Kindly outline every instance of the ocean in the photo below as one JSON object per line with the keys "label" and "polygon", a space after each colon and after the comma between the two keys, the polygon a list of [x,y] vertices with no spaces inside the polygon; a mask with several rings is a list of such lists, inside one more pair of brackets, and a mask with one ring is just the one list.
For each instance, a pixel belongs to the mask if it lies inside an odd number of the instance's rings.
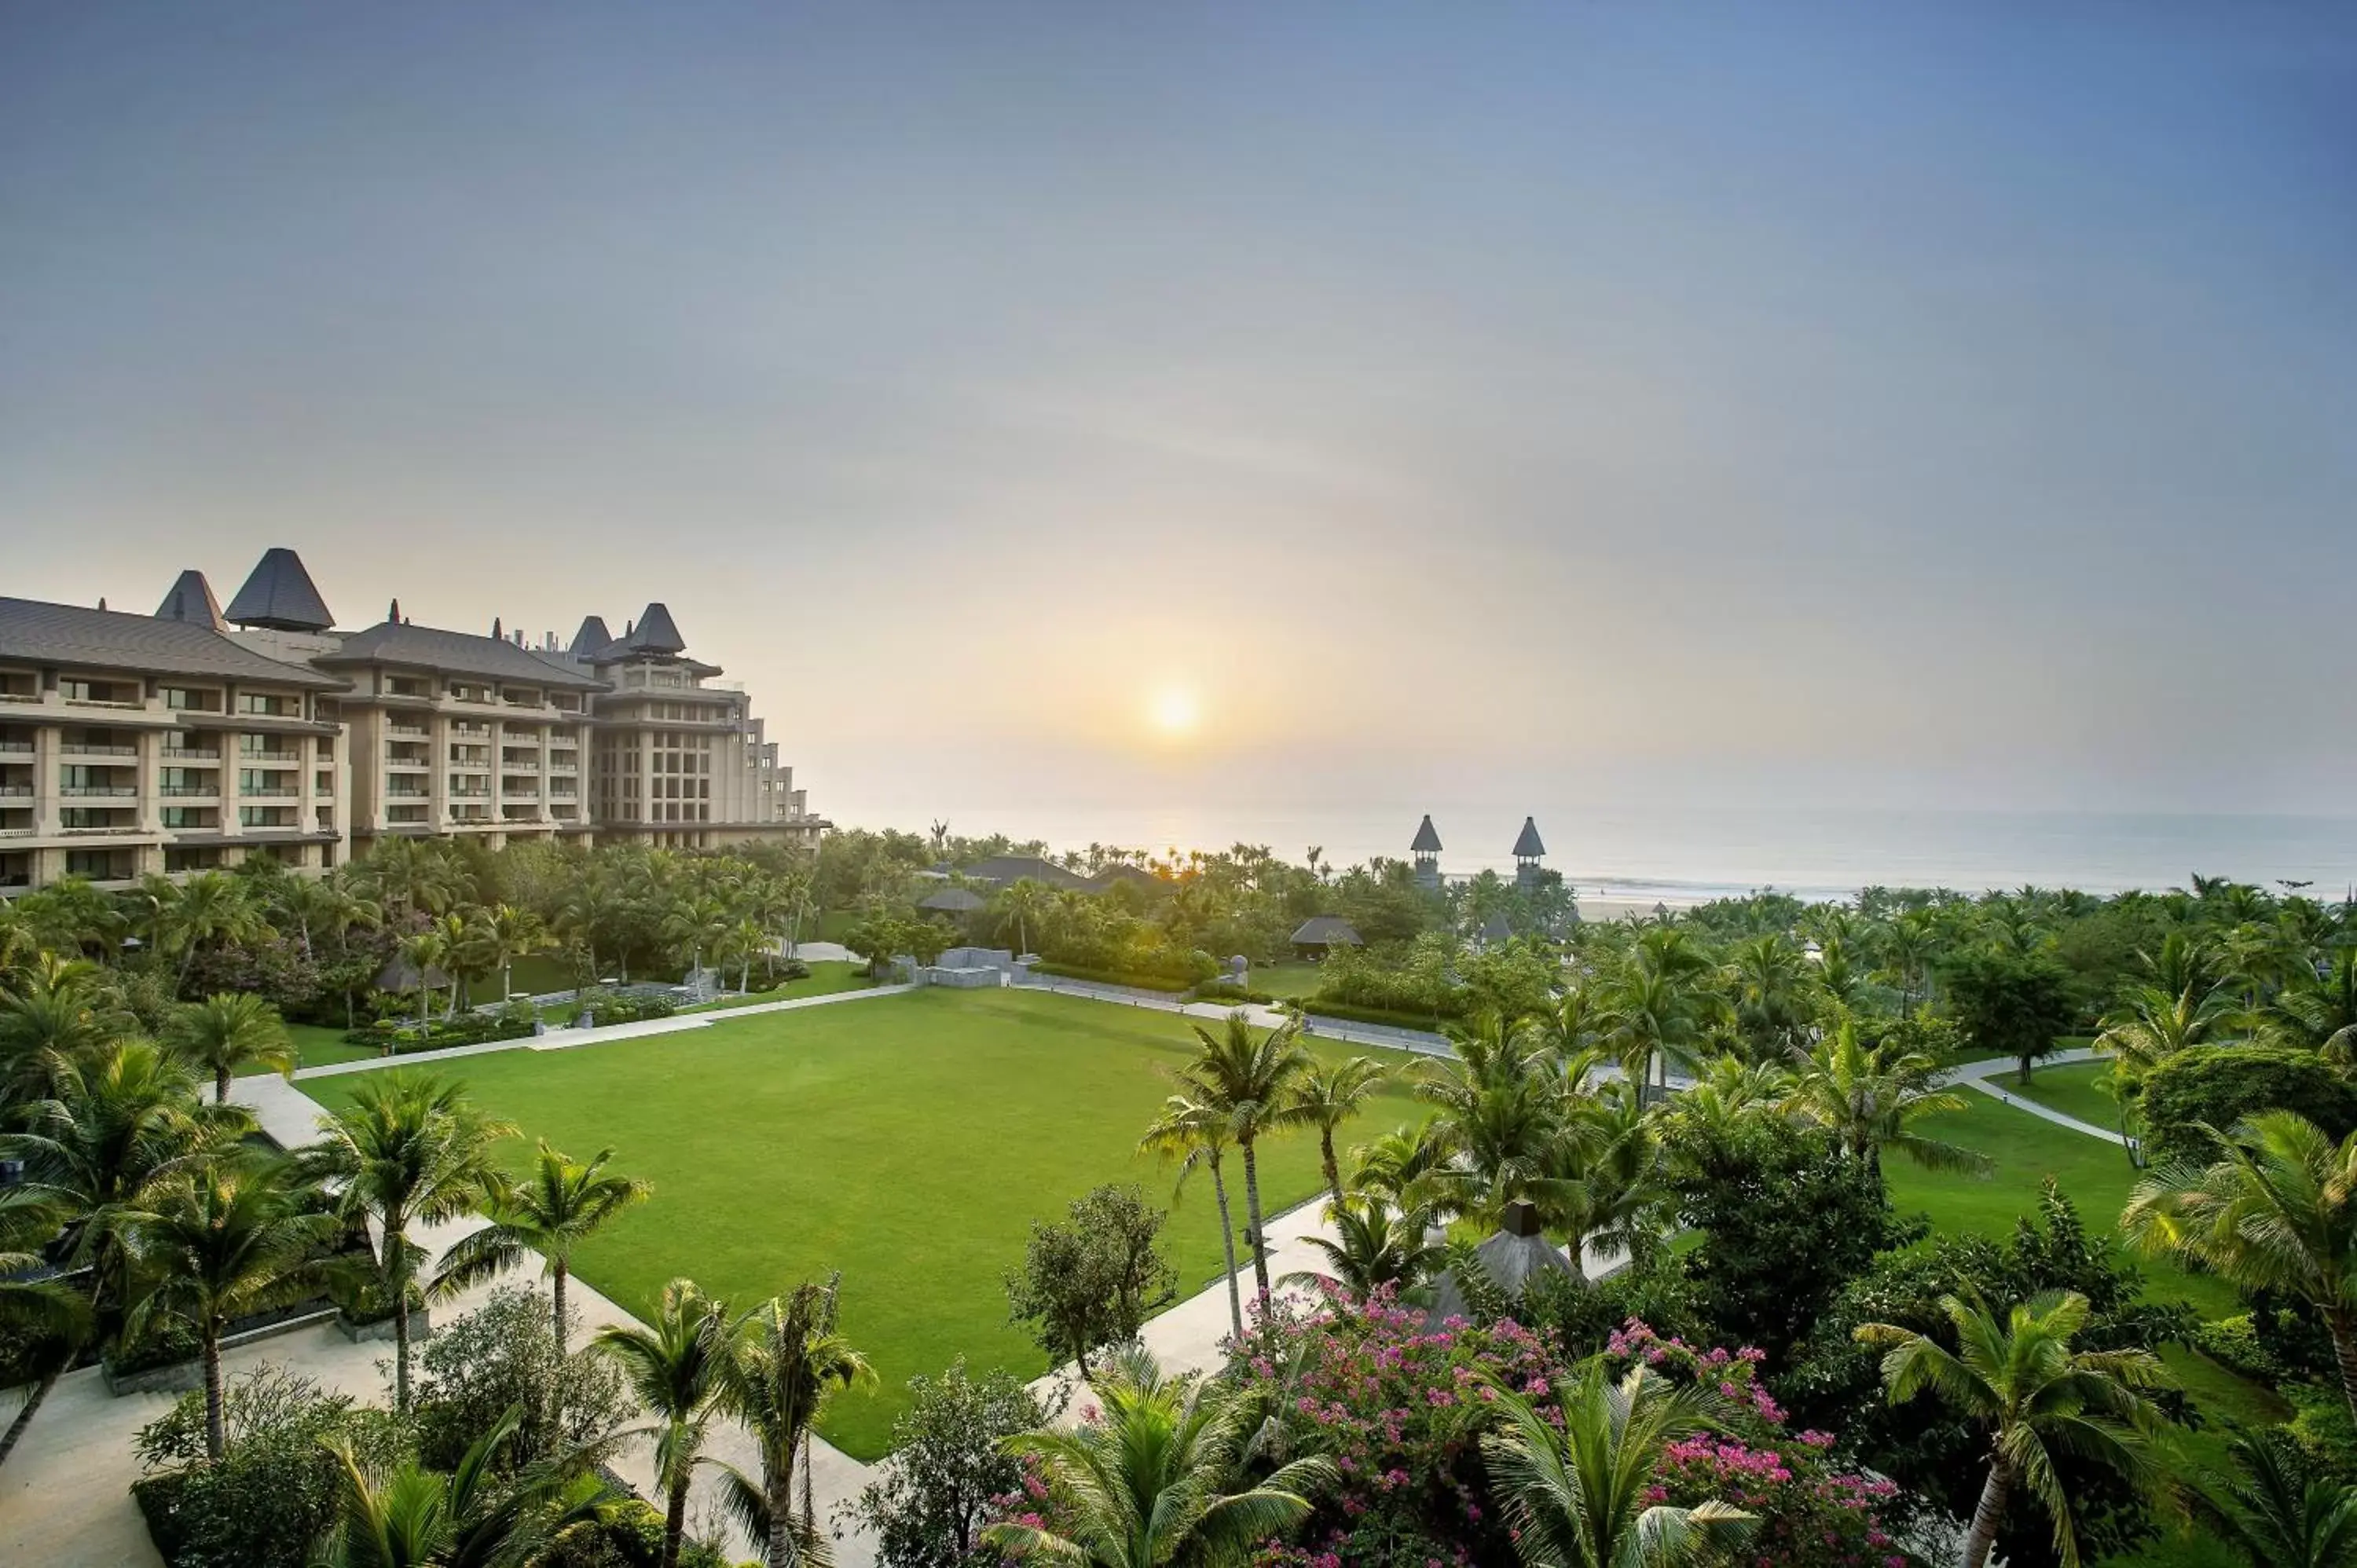
{"label": "ocean", "polygon": [[[2311,896],[2338,901],[2357,888],[2357,818],[2273,815],[1621,807],[1539,807],[1533,812],[1548,851],[1545,864],[1562,872],[1577,890],[1598,899],[1683,905],[1770,886],[1810,898],[1846,897],[1866,885],[1941,886],[1973,892],[2032,884],[2101,893],[2190,886],[2193,873],[2262,884],[2309,882]],[[1422,808],[1361,811],[1065,806],[1032,820],[1023,811],[974,816],[1017,836],[1039,834],[1059,851],[1094,843],[1155,849],[1264,844],[1297,863],[1316,843],[1328,862],[1345,865],[1378,854],[1405,857]],[[1432,809],[1443,844],[1442,869],[1451,875],[1510,869],[1520,814]]]}

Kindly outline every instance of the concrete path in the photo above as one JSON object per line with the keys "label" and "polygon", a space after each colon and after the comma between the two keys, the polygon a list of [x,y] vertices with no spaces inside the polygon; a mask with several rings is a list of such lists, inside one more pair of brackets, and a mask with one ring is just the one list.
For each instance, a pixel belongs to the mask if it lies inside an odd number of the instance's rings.
{"label": "concrete path", "polygon": [[[2018,1063],[2008,1058],[1964,1064],[1953,1070],[1953,1081],[1967,1084],[2006,1104],[2076,1132],[2116,1144],[2121,1140],[2118,1129],[2101,1127],[2077,1119],[2030,1098],[2011,1092],[1995,1080],[2001,1076],[2018,1076]],[[2101,1059],[2104,1053],[2083,1047],[2057,1052],[2039,1062],[2041,1067],[2061,1066]]]}
{"label": "concrete path", "polygon": [[[1240,1009],[1255,1027],[1273,1028],[1287,1021],[1288,1015],[1269,1005],[1251,1003],[1183,1002],[1177,996],[1141,989],[1035,973],[1017,989],[1078,997],[1097,1002],[1168,1013],[1200,1020],[1222,1020]],[[1358,1024],[1316,1016],[1305,1016],[1306,1032],[1321,1037],[1435,1056],[1450,1055],[1451,1048],[1446,1037],[1438,1034]]]}

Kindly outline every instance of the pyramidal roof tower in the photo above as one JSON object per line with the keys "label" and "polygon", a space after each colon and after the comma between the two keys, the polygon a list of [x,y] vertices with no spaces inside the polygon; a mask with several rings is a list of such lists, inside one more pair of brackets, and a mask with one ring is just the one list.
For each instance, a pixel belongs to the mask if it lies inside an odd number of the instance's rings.
{"label": "pyramidal roof tower", "polygon": [[675,654],[684,652],[685,644],[664,603],[658,601],[648,605],[626,640],[633,649],[652,653]]}
{"label": "pyramidal roof tower", "polygon": [[1423,816],[1419,828],[1411,843],[1415,881],[1426,889],[1437,890],[1442,882],[1437,860],[1443,847],[1429,813]]}
{"label": "pyramidal roof tower", "polygon": [[601,617],[593,614],[584,618],[567,650],[573,655],[584,657],[601,651],[614,640]]}
{"label": "pyramidal roof tower", "polygon": [[322,632],[333,628],[334,619],[296,553],[285,546],[268,549],[230,604],[225,618],[238,626],[298,632]]}
{"label": "pyramidal roof tower", "polygon": [[1542,861],[1546,852],[1533,818],[1527,816],[1512,852],[1515,861],[1517,886],[1527,889],[1534,884],[1542,868]]}
{"label": "pyramidal roof tower", "polygon": [[216,631],[225,630],[225,624],[219,602],[203,574],[196,569],[187,569],[179,575],[155,613],[154,618],[193,623]]}

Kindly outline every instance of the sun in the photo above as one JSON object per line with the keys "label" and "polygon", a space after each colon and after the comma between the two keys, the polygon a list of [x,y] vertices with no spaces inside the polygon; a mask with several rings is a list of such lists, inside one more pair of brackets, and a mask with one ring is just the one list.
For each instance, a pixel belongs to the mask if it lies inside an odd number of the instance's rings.
{"label": "sun", "polygon": [[1174,737],[1185,736],[1195,729],[1200,720],[1200,707],[1196,694],[1190,688],[1178,683],[1164,687],[1155,693],[1151,701],[1150,716],[1154,726],[1164,735]]}

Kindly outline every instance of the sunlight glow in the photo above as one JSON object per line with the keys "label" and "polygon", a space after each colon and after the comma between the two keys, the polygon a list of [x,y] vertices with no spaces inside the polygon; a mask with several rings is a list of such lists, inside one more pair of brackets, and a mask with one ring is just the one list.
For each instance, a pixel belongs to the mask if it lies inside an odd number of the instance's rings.
{"label": "sunlight glow", "polygon": [[1167,736],[1177,736],[1190,733],[1199,723],[1200,712],[1196,693],[1187,686],[1174,684],[1163,688],[1152,698],[1151,717],[1156,727]]}

